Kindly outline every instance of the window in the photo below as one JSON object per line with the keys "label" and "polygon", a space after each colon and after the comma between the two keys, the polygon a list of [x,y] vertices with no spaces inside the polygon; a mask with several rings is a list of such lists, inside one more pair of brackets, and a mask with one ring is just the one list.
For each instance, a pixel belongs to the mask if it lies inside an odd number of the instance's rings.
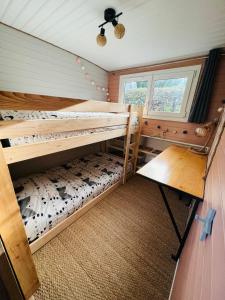
{"label": "window", "polygon": [[135,80],[131,79],[124,82],[123,89],[124,87],[123,95],[124,93],[124,103],[129,104],[134,104],[143,105],[145,104],[148,91],[148,81],[146,80]]}
{"label": "window", "polygon": [[180,113],[182,104],[183,97],[185,92],[187,80],[187,78],[172,78],[170,79],[163,79],[155,80],[153,86],[153,94],[151,104],[151,111],[156,112],[163,112]]}
{"label": "window", "polygon": [[120,98],[123,103],[130,104],[140,104],[145,106],[145,114],[152,118],[164,119],[168,120],[187,121],[196,88],[201,66],[193,66],[184,68],[142,73],[143,74],[130,75],[121,76],[120,85]]}

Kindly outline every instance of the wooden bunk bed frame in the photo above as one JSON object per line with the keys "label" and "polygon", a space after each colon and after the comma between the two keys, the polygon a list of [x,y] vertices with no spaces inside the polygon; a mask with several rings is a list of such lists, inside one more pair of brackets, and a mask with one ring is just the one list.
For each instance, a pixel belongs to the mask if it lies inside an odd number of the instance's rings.
{"label": "wooden bunk bed frame", "polygon": [[[142,119],[142,107],[115,103],[75,99],[9,92],[0,92],[0,110],[15,110],[61,111],[76,112],[99,112],[122,113],[128,113],[128,117],[104,118],[105,119],[94,118],[46,120],[20,120],[0,121],[0,139],[13,138],[21,136],[36,134],[44,134],[77,130],[89,129],[119,125],[126,125],[125,128],[65,138],[3,148],[0,144],[0,199],[0,234],[19,283],[23,296],[27,299],[32,295],[39,285],[35,267],[32,258],[32,254],[58,234],[82,215],[122,183],[125,183],[128,175],[127,171],[129,162],[133,163],[133,169],[132,173],[135,173],[137,160],[139,142],[140,142]],[[11,177],[9,172],[8,165],[14,163],[78,147],[108,140],[126,135],[125,142],[125,149],[124,170],[122,179],[114,184],[98,196],[94,198],[77,211],[49,231],[37,240],[29,245],[27,239],[19,207],[14,190]],[[132,125],[132,115],[137,115],[139,120],[138,124],[134,129]],[[134,136],[134,142],[130,143],[132,133]],[[132,154],[129,153],[131,148]]]}

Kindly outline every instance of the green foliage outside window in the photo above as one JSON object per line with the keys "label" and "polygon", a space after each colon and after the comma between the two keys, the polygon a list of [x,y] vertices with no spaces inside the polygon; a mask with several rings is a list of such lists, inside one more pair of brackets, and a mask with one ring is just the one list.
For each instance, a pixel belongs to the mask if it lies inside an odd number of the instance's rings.
{"label": "green foliage outside window", "polygon": [[125,103],[128,104],[144,105],[146,98],[146,96],[147,88],[137,88],[139,89],[129,90],[127,91],[125,95]]}
{"label": "green foliage outside window", "polygon": [[144,105],[145,103],[147,91],[148,83],[148,81],[135,81],[131,82],[127,82],[124,87],[125,91],[124,95],[125,103],[127,104]]}

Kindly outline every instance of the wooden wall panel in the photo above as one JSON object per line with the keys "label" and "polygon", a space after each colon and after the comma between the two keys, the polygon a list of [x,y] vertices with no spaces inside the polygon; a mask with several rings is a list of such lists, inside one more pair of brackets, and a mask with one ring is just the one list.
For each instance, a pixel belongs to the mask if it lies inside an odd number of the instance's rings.
{"label": "wooden wall panel", "polygon": [[76,56],[70,53],[29,35],[0,23],[0,39],[1,43],[0,60],[0,90],[27,93],[48,95],[52,96],[77,98],[84,99],[106,100],[106,93],[102,91],[98,91],[94,85],[93,87],[85,77],[85,72],[89,73],[92,78],[101,86],[107,87],[107,72],[86,60],[82,60],[86,68],[86,72],[81,70],[80,65],[76,64]]}
{"label": "wooden wall panel", "polygon": [[[154,136],[182,142],[199,145],[203,145],[208,137],[197,137],[195,134],[195,128],[198,126],[191,123],[184,122],[168,121],[164,120],[148,119],[144,119],[143,125],[142,128],[142,134]],[[157,127],[160,126],[160,128]]]}
{"label": "wooden wall panel", "polygon": [[[143,134],[149,135],[159,136],[159,133],[162,138],[162,131],[167,129],[170,131],[164,135],[165,138],[189,143],[194,144],[202,145],[206,142],[206,138],[198,137],[195,136],[194,131],[196,127],[199,127],[199,124],[183,122],[168,121],[148,119],[144,119],[147,123],[144,122],[143,130]],[[119,92],[119,85],[120,75],[159,70],[167,69],[172,68],[182,67],[205,63],[205,59],[200,57],[199,58],[191,59],[158,65],[157,65],[121,70],[109,73],[109,97],[112,102],[118,102]],[[217,108],[221,106],[221,100],[225,98],[225,56],[221,56],[219,62],[214,84],[210,107],[209,106],[208,120],[211,120],[217,116]],[[186,134],[182,134],[183,129],[189,132]],[[157,129],[158,124],[162,129]],[[177,131],[177,133],[173,133],[173,131]]]}
{"label": "wooden wall panel", "polygon": [[119,86],[120,76],[122,75],[126,75],[136,73],[147,72],[161,70],[175,68],[190,66],[200,64],[204,64],[205,60],[204,58],[199,57],[199,58],[183,60],[184,61],[179,61],[168,63],[167,63],[156,65],[139,67],[126,69],[115,71],[109,72],[108,76],[109,78],[109,98],[110,98],[112,102],[118,102],[119,92]]}
{"label": "wooden wall panel", "polygon": [[175,279],[171,295],[171,300],[178,300],[182,299],[187,300],[221,300],[225,299],[225,283],[224,285],[225,272],[225,194],[225,130],[224,130],[206,181],[204,203],[199,208],[197,213],[201,216],[205,216],[209,208],[213,208],[216,209],[216,214],[213,226],[212,235],[205,241],[199,241],[202,224],[196,221],[194,223],[192,227],[187,241],[179,262]]}

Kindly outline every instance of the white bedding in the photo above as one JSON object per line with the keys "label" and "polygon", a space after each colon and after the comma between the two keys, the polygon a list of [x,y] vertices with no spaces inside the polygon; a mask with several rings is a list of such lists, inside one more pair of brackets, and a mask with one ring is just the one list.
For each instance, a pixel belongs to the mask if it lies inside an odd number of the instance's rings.
{"label": "white bedding", "polygon": [[[87,156],[83,158],[76,159],[64,165],[50,169],[42,173],[31,175],[14,181],[14,186],[17,198],[20,208],[28,239],[30,243],[38,238],[81,207],[87,202],[101,193],[110,186],[121,178],[123,173],[123,159],[119,157],[110,154],[96,153]],[[128,168],[131,169],[131,163]]]}

